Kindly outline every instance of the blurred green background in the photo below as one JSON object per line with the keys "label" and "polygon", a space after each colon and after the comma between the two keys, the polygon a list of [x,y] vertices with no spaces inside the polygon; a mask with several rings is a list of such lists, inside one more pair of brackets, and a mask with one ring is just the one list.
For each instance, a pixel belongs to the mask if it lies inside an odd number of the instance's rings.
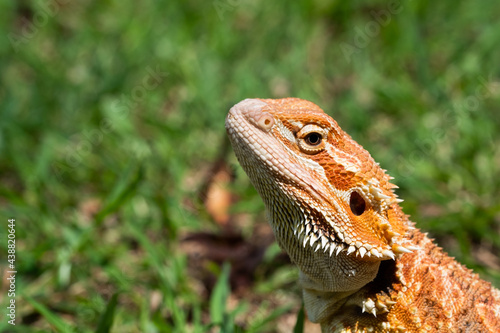
{"label": "blurred green background", "polygon": [[[323,108],[396,179],[405,212],[455,257],[500,288],[500,133],[500,3],[493,1],[470,2],[442,1],[255,1],[243,0],[179,1],[6,0],[0,3],[0,193],[2,290],[0,332],[292,332],[301,303],[296,271],[273,241],[259,197],[238,165],[225,136],[224,119],[229,107],[247,97],[277,98],[292,96],[311,100]],[[7,324],[7,218],[16,218],[16,327]]]}

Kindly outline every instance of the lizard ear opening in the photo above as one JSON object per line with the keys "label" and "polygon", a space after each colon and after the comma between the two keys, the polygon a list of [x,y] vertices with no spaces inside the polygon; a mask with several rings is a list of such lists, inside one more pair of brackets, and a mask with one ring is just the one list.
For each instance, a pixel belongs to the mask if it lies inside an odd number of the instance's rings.
{"label": "lizard ear opening", "polygon": [[349,201],[351,211],[354,215],[359,216],[363,214],[366,209],[366,203],[362,196],[356,191],[352,191],[350,198],[350,203]]}

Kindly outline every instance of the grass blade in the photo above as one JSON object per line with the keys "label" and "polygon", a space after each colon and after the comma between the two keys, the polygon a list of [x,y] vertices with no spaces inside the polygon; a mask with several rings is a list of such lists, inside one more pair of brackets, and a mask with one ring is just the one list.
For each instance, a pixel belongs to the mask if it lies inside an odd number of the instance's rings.
{"label": "grass blade", "polygon": [[226,301],[229,294],[230,293],[229,282],[230,265],[226,261],[223,265],[221,274],[220,274],[212,293],[210,300],[210,316],[213,323],[220,324],[223,322],[225,310],[226,310]]}
{"label": "grass blade", "polygon": [[44,305],[36,301],[32,298],[28,296],[24,295],[25,300],[32,305],[35,309],[37,311],[46,319],[48,323],[54,327],[58,332],[74,332],[71,326],[63,320],[60,316],[55,314],[49,309]]}
{"label": "grass blade", "polygon": [[304,306],[303,303],[297,315],[297,320],[294,328],[293,333],[303,333],[304,331],[304,325],[305,317]]}
{"label": "grass blade", "polygon": [[114,317],[115,312],[118,301],[118,293],[114,293],[108,303],[104,312],[101,316],[99,322],[97,329],[96,328],[96,333],[109,333],[113,323]]}

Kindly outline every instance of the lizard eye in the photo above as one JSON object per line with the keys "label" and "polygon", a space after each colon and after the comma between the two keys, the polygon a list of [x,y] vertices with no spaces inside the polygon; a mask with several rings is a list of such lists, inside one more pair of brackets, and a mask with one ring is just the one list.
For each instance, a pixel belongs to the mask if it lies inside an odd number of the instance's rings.
{"label": "lizard eye", "polygon": [[363,198],[358,192],[355,191],[351,193],[350,200],[349,205],[350,203],[350,208],[353,214],[357,216],[359,216],[363,214],[366,208],[366,204],[364,199]]}
{"label": "lizard eye", "polygon": [[324,129],[319,126],[312,124],[308,124],[301,129],[296,135],[299,148],[303,152],[310,155],[320,153],[325,147],[325,142],[326,134]]}
{"label": "lizard eye", "polygon": [[316,146],[320,144],[322,140],[322,138],[321,134],[314,132],[307,134],[306,136],[304,139],[304,140],[307,144],[312,146]]}

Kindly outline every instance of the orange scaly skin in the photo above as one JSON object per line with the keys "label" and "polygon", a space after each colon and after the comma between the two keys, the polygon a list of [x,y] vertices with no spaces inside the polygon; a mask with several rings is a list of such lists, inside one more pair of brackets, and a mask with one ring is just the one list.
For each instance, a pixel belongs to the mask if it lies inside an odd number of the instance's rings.
{"label": "orange scaly skin", "polygon": [[287,252],[300,271],[300,279],[306,310],[311,321],[320,323],[323,332],[500,332],[500,292],[446,254],[410,222],[401,209],[390,178],[363,148],[342,131],[335,121],[313,103],[296,98],[276,99],[247,99],[234,106],[227,116],[226,127],[237,158],[265,203],[270,223],[280,246]]}

